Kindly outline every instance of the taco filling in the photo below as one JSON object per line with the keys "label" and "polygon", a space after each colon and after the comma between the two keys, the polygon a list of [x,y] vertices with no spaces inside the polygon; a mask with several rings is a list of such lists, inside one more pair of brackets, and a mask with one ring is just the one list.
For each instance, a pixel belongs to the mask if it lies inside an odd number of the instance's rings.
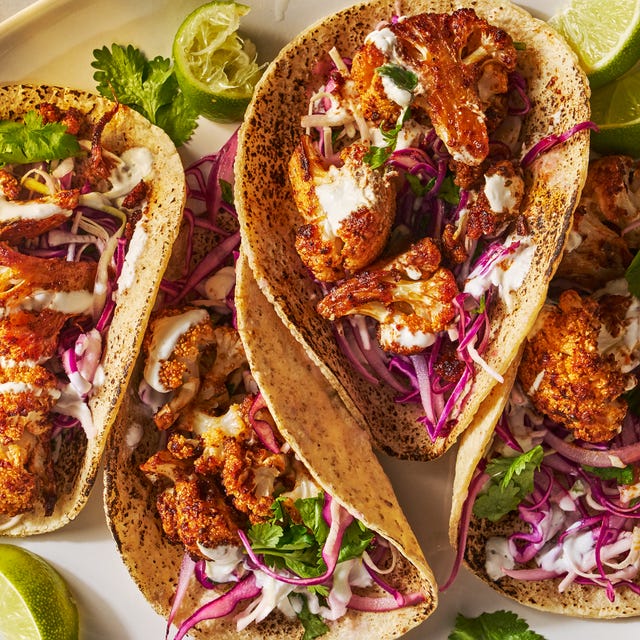
{"label": "taco filling", "polygon": [[466,8],[447,14],[428,13],[394,17],[369,33],[351,60],[331,49],[323,84],[314,91],[300,125],[305,129],[289,163],[290,184],[303,223],[296,227],[295,247],[311,276],[321,284],[325,295],[316,308],[321,316],[335,323],[335,337],[357,371],[374,384],[382,380],[396,390],[398,403],[422,403],[424,414],[420,419],[432,440],[449,435],[480,367],[498,382],[503,378],[483,357],[489,343],[491,309],[500,301],[509,311],[513,292],[522,284],[537,250],[521,211],[526,190],[524,169],[545,150],[585,127],[586,123],[524,149],[520,131],[531,106],[524,77],[517,71],[518,47],[509,34]]}
{"label": "taco filling", "polygon": [[552,581],[562,594],[575,584],[603,590],[608,600],[614,603],[617,591],[626,588],[640,595],[640,501],[640,413],[638,406],[640,351],[640,288],[633,256],[640,246],[637,230],[640,219],[638,202],[638,164],[628,157],[611,156],[592,161],[566,254],[550,289],[551,294],[525,344],[516,379],[489,450],[477,468],[467,496],[466,515],[459,530],[461,553],[470,518],[473,538],[481,532],[485,568],[475,567],[493,581],[503,581],[506,575],[516,581]]}
{"label": "taco filling", "polygon": [[[424,592],[402,593],[390,583],[402,559],[393,545],[364,525],[320,486],[281,435],[251,372],[235,321],[235,263],[239,238],[232,204],[225,197],[224,170],[214,157],[210,178],[206,178],[206,164],[190,169],[203,198],[221,210],[209,220],[195,223],[206,236],[190,237],[180,278],[164,277],[160,307],[154,312],[144,339],[138,395],[161,434],[161,447],[139,466],[154,488],[156,511],[167,539],[185,549],[179,579],[168,622],[180,621],[175,639],[183,638],[198,622],[223,618],[232,620],[238,632],[277,613],[300,623],[310,638],[322,636],[349,611],[387,612],[425,602]],[[189,582],[195,579],[200,606],[185,611],[183,600]],[[216,245],[202,257],[198,253],[199,242],[209,245],[214,237]],[[219,154],[233,157],[235,137]]]}
{"label": "taco filling", "polygon": [[131,148],[118,155],[102,147],[102,132],[118,109],[117,104],[94,125],[76,108],[61,109],[54,103],[44,102],[24,115],[24,121],[0,121],[0,382],[0,527],[10,526],[22,515],[40,507],[47,517],[52,514],[58,495],[54,466],[61,441],[69,430],[81,429],[90,441],[97,434],[88,403],[103,376],[100,364],[105,335],[111,323],[118,291],[129,286],[121,277],[128,243],[137,221],[147,206],[148,181],[152,172],[152,151],[144,147]]}

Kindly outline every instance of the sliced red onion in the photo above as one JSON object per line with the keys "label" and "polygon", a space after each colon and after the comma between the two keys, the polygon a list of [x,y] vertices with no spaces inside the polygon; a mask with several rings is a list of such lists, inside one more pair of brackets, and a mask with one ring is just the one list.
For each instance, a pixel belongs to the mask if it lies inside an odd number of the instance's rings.
{"label": "sliced red onion", "polygon": [[621,447],[602,450],[596,450],[588,449],[566,441],[547,430],[543,440],[559,453],[571,460],[580,464],[590,466],[602,468],[617,466],[619,462],[625,465],[640,461],[640,442],[630,445]]}
{"label": "sliced red onion", "polygon": [[425,595],[419,591],[404,595],[400,594],[398,599],[395,595],[384,597],[370,597],[353,594],[352,595],[347,605],[348,609],[367,612],[384,612],[396,610],[400,608],[417,605],[425,601]]}
{"label": "sliced red onion", "polygon": [[353,520],[353,516],[327,494],[325,494],[325,504],[323,508],[323,516],[329,527],[329,532],[322,551],[322,557],[325,562],[327,569],[324,574],[311,578],[303,578],[296,576],[281,574],[268,567],[255,553],[247,536],[243,531],[238,530],[238,534],[249,556],[256,567],[269,576],[284,583],[302,586],[312,586],[321,584],[327,581],[332,575],[338,560],[342,539],[344,532]]}
{"label": "sliced red onion", "polygon": [[170,302],[174,304],[180,301],[206,277],[222,265],[231,255],[232,251],[238,247],[240,242],[240,233],[236,232],[226,238],[212,250],[208,254],[189,275],[185,284],[181,289],[179,294]]}
{"label": "sliced red onion", "polygon": [[597,132],[599,130],[596,124],[590,121],[585,121],[575,125],[565,132],[561,134],[552,134],[545,137],[533,145],[521,160],[521,164],[522,168],[526,168],[532,164],[539,156],[567,140],[577,133],[584,130],[592,130]]}
{"label": "sliced red onion", "polygon": [[465,553],[469,528],[473,510],[473,506],[478,495],[490,477],[484,470],[487,462],[483,460],[479,465],[477,470],[469,486],[466,498],[463,504],[458,530],[456,554],[452,568],[448,578],[444,584],[439,587],[439,592],[444,592],[452,585],[456,578],[463,561]]}
{"label": "sliced red onion", "polygon": [[173,640],[181,640],[185,637],[189,630],[199,623],[206,620],[221,618],[226,616],[233,612],[237,605],[244,600],[257,597],[262,591],[261,587],[257,586],[255,575],[251,573],[245,578],[239,582],[223,595],[202,606],[181,624]]}
{"label": "sliced red onion", "polygon": [[193,573],[195,563],[189,554],[185,553],[182,560],[179,573],[178,582],[171,609],[168,617],[165,636],[165,640],[168,638],[171,625],[187,590],[190,578]]}
{"label": "sliced red onion", "polygon": [[262,393],[258,393],[255,398],[249,410],[249,421],[256,434],[264,446],[271,452],[276,453],[280,453],[280,446],[277,441],[274,432],[270,423],[264,420],[257,418],[255,414],[264,409],[268,409],[267,405]]}

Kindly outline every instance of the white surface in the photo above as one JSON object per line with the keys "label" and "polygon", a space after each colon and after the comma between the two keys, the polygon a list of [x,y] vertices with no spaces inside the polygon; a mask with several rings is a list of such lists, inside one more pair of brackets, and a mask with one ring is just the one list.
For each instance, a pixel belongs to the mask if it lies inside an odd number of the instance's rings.
{"label": "white surface", "polygon": [[[0,20],[8,18],[0,27],[0,82],[29,81],[66,84],[80,88],[95,89],[90,63],[93,49],[105,45],[131,43],[143,49],[149,57],[169,54],[172,37],[181,20],[200,0],[43,0],[32,4],[27,0],[0,0]],[[99,481],[87,506],[75,521],[58,532],[24,540],[0,539],[24,546],[47,558],[68,580],[79,604],[83,640],[125,640],[163,638],[165,624],[140,595],[120,559],[105,522]],[[594,640],[610,636],[620,640],[636,639],[640,625],[631,619],[612,622],[578,620],[532,611],[500,596],[464,570],[452,588],[440,596],[439,608],[423,625],[405,636],[407,640],[446,640],[458,612],[474,616],[486,611],[508,608],[527,619],[534,629],[548,640],[575,638]],[[430,463],[401,462],[385,458],[383,462],[396,488],[400,500],[439,581],[446,580],[452,559],[446,534],[453,451],[443,459]],[[349,4],[348,0],[326,0],[319,2],[304,0],[243,0],[253,7],[245,22],[245,28],[256,41],[265,59],[272,57],[282,45],[313,20]],[[234,128],[202,122],[195,139],[185,150],[185,159],[189,161],[220,146]],[[547,17],[562,0],[527,0],[520,3],[541,17]]]}

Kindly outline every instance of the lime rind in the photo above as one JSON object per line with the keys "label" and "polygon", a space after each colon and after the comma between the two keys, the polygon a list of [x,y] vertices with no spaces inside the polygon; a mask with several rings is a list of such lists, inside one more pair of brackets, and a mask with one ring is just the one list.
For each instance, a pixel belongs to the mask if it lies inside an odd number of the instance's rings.
{"label": "lime rind", "polygon": [[571,4],[562,11],[550,18],[549,22],[567,41],[579,57],[582,66],[588,76],[592,88],[600,87],[625,73],[633,66],[640,56],[640,0],[611,0],[606,5],[600,1],[588,0],[572,0]]}
{"label": "lime rind", "polygon": [[248,6],[230,1],[208,3],[198,8],[186,17],[176,34],[173,47],[176,77],[185,97],[201,115],[218,122],[240,121],[249,102],[256,84],[262,74],[264,67],[258,64],[256,48],[252,41],[239,35],[240,20],[249,10]]}
{"label": "lime rind", "polygon": [[79,635],[79,620],[77,607],[67,584],[60,574],[40,556],[18,546],[0,543],[0,636],[17,640],[32,640],[37,637],[46,640],[77,640]]}

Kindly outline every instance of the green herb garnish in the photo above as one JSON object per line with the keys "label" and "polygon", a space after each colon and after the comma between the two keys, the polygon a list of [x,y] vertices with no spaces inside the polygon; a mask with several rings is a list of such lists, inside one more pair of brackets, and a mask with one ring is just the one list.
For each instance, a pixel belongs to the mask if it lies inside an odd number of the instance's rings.
{"label": "green herb garnish", "polygon": [[0,164],[23,164],[68,158],[76,155],[82,151],[75,135],[68,134],[66,125],[54,122],[45,124],[41,115],[35,111],[25,113],[23,122],[9,121],[0,121]]}
{"label": "green herb garnish", "polygon": [[493,612],[486,612],[475,618],[468,618],[459,613],[456,618],[455,629],[448,635],[448,640],[545,640],[543,636],[531,630],[526,621],[510,611],[501,610]]}
{"label": "green herb garnish", "polygon": [[138,49],[129,44],[126,48],[113,43],[111,50],[105,46],[101,49],[95,49],[93,53],[95,60],[90,64],[97,70],[93,76],[101,95],[126,105],[139,112],[154,124],[162,128],[170,137],[177,147],[189,139],[195,129],[198,114],[188,103],[181,91],[174,73],[171,60],[160,56],[150,60]]}
{"label": "green herb garnish", "polygon": [[541,464],[544,454],[542,447],[538,445],[529,451],[518,456],[497,458],[489,462],[485,472],[491,477],[488,487],[479,494],[474,504],[473,513],[480,518],[486,518],[494,522],[516,508],[524,498],[532,492],[534,483],[534,474]]}

